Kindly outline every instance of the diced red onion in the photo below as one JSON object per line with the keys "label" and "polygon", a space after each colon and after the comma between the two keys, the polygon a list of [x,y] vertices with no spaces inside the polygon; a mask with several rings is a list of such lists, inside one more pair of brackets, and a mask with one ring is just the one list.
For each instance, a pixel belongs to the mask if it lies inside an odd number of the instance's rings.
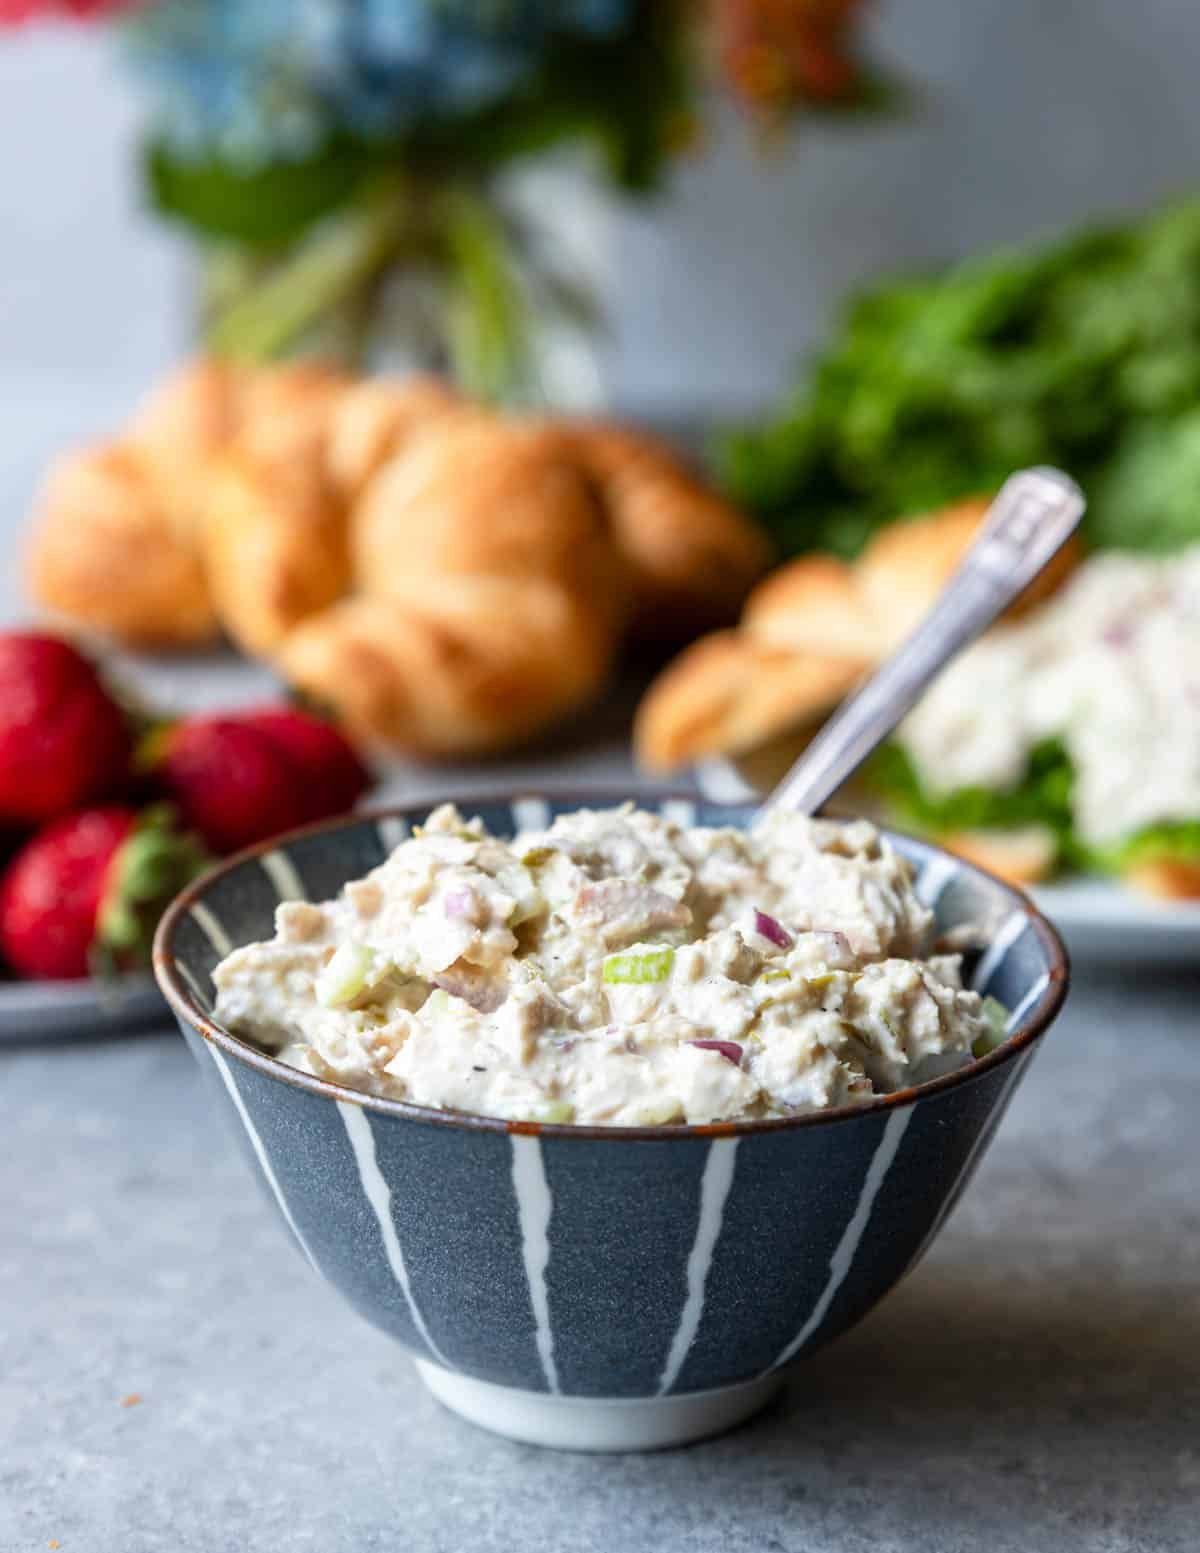
{"label": "diced red onion", "polygon": [[1123,619],[1109,623],[1101,632],[1101,638],[1105,644],[1119,649],[1127,647],[1131,641],[1134,634],[1134,628],[1131,622]]}
{"label": "diced red onion", "polygon": [[754,928],[757,933],[782,950],[790,949],[794,941],[791,935],[774,917],[756,909],[754,913]]}
{"label": "diced red onion", "polygon": [[685,1043],[699,1049],[715,1051],[732,1063],[736,1066],[740,1066],[743,1054],[743,1047],[736,1042],[714,1039],[698,1039]]}
{"label": "diced red onion", "polygon": [[468,886],[448,892],[443,898],[443,913],[449,918],[466,919],[473,917],[478,908],[478,898],[474,890]]}

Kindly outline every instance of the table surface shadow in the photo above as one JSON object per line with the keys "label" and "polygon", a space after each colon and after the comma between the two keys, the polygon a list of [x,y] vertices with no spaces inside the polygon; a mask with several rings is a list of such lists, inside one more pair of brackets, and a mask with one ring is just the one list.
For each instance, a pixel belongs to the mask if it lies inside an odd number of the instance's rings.
{"label": "table surface shadow", "polygon": [[206,1099],[181,1040],[172,1034],[0,1053],[0,1188],[0,1549],[22,1553],[57,1543],[64,1553],[236,1553],[256,1549],[485,1553],[534,1540],[541,1549],[715,1553],[952,1553],[977,1546],[991,1553],[1193,1553],[1200,1543],[1200,1053],[1199,982],[1100,981],[1090,972],[1022,1089],[974,1185],[926,1262],[863,1326],[798,1368],[781,1400],[752,1425],[714,1442],[658,1455],[592,1458],[543,1452],[489,1437],[445,1413],[425,1394],[402,1353],[346,1312],[287,1245]]}

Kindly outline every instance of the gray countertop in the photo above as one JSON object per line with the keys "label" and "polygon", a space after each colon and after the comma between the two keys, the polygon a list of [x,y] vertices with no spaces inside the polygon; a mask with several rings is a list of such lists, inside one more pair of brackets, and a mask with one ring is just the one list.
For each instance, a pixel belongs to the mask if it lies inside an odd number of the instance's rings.
{"label": "gray countertop", "polygon": [[402,1353],[347,1312],[290,1249],[198,1085],[191,1058],[174,1033],[0,1052],[3,1256],[0,1260],[0,1550],[81,1553],[241,1553],[261,1549],[462,1553],[531,1545],[549,1550],[889,1553],[1196,1550],[1200,1524],[1200,981],[1103,980],[1083,968],[1068,1013],[1046,1044],[967,1197],[923,1266],[870,1320],[799,1370],[780,1403],[749,1427],[715,1442],[649,1457],[562,1456],[492,1438],[444,1412],[427,1396]]}

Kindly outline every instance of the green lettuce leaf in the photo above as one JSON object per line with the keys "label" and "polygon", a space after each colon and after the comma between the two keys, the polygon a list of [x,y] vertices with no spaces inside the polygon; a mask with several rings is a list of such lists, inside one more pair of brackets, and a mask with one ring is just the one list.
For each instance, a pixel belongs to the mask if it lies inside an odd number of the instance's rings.
{"label": "green lettuce leaf", "polygon": [[1067,861],[1079,853],[1072,822],[1071,797],[1074,777],[1070,761],[1061,741],[1051,739],[1038,744],[1031,753],[1026,773],[1018,787],[1006,791],[972,785],[934,796],[925,789],[910,755],[895,740],[882,746],[865,768],[864,781],[883,799],[895,821],[917,831],[938,835],[974,830],[1001,830],[1040,824],[1052,830],[1058,842],[1060,861]]}

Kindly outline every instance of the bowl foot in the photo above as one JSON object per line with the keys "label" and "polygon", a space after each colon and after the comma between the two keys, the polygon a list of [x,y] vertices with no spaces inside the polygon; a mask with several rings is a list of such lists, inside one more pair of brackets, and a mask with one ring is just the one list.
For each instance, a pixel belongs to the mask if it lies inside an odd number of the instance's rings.
{"label": "bowl foot", "polygon": [[784,1377],[774,1373],[739,1385],[695,1393],[644,1398],[611,1398],[571,1397],[502,1386],[457,1374],[424,1360],[414,1361],[425,1384],[440,1402],[472,1423],[512,1439],[556,1449],[598,1452],[644,1451],[676,1446],[728,1430],[748,1419],[776,1394]]}

